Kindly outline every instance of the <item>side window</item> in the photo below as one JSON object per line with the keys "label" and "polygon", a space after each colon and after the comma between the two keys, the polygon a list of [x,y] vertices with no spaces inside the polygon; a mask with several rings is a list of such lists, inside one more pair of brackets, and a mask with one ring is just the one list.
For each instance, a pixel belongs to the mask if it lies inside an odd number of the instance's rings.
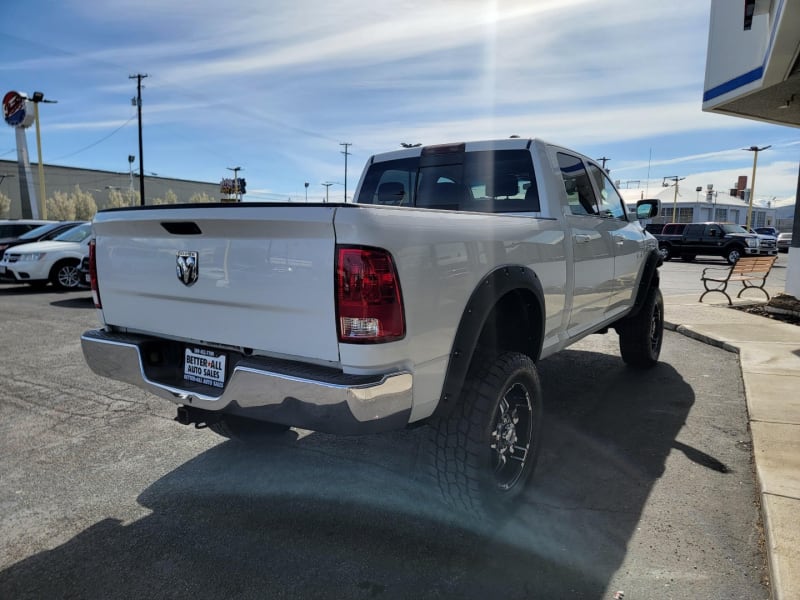
{"label": "side window", "polygon": [[598,215],[599,211],[597,203],[586,168],[580,158],[565,153],[559,152],[557,156],[571,212],[576,215]]}
{"label": "side window", "polygon": [[691,224],[686,226],[684,232],[686,236],[695,237],[702,237],[705,229],[705,225],[701,224]]}
{"label": "side window", "polygon": [[622,220],[627,220],[622,199],[614,187],[606,173],[596,165],[589,164],[589,169],[599,191],[600,195],[599,201],[600,215],[614,218]]}

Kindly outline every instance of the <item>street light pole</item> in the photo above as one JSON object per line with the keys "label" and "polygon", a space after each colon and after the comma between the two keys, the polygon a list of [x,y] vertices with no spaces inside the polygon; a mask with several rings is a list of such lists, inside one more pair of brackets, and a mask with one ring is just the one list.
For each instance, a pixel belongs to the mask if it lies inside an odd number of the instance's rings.
{"label": "street light pole", "polygon": [[675,188],[674,192],[673,209],[672,221],[673,223],[677,222],[677,198],[679,185],[679,181],[685,179],[684,177],[673,176],[669,176],[662,179],[662,187],[668,187],[667,180],[673,181]]}
{"label": "street light pole", "polygon": [[58,103],[54,100],[45,99],[43,93],[35,91],[31,99],[34,105],[34,115],[36,130],[36,134],[38,161],[39,195],[40,212],[42,220],[47,218],[45,182],[42,155],[40,130],[39,107],[39,102],[52,103]]}
{"label": "street light pole", "polygon": [[755,193],[755,184],[758,153],[771,147],[771,144],[763,147],[752,146],[749,148],[742,150],[754,152],[752,175],[750,190],[749,205],[746,226],[748,232],[751,226],[752,210]]}
{"label": "street light pole", "polygon": [[329,182],[328,182],[320,184],[323,185],[325,188],[326,186],[326,193],[325,202],[327,203],[329,200],[329,187],[334,184]]}

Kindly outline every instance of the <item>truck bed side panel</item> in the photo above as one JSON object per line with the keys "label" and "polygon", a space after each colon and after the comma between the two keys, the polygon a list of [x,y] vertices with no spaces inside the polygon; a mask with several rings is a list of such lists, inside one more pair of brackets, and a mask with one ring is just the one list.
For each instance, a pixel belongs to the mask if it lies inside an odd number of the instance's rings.
{"label": "truck bed side panel", "polygon": [[433,409],[441,391],[453,340],[468,300],[485,275],[501,265],[524,265],[534,271],[542,283],[546,305],[546,337],[555,337],[562,325],[566,288],[565,240],[562,222],[554,220],[515,216],[370,206],[337,211],[335,222],[337,241],[344,244],[364,244],[385,248],[391,252],[396,262],[404,299],[407,331],[406,339],[395,343],[370,346],[340,344],[341,365],[350,372],[359,372],[363,368],[383,368],[397,366],[412,361],[415,375],[414,408],[411,421],[428,416]]}

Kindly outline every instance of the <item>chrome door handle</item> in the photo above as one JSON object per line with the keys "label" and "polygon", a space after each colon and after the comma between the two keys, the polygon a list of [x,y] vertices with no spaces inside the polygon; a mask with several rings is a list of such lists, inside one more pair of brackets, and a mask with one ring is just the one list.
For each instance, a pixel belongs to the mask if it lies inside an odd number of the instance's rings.
{"label": "chrome door handle", "polygon": [[587,243],[591,241],[591,236],[586,234],[574,234],[574,239],[576,243]]}
{"label": "chrome door handle", "polygon": [[624,240],[625,240],[624,236],[617,235],[613,235],[615,236],[612,236],[614,241],[617,245],[621,246],[624,244]]}

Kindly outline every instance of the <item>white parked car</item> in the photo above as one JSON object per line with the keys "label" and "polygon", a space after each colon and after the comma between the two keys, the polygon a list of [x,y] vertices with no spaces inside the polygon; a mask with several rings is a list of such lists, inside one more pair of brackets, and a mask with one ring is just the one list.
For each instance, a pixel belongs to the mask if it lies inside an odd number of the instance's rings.
{"label": "white parked car", "polygon": [[45,286],[48,282],[61,289],[73,289],[83,285],[78,269],[83,257],[88,255],[92,229],[91,223],[83,223],[58,235],[53,240],[20,245],[8,250],[0,261],[0,279],[9,282],[24,283]]}

